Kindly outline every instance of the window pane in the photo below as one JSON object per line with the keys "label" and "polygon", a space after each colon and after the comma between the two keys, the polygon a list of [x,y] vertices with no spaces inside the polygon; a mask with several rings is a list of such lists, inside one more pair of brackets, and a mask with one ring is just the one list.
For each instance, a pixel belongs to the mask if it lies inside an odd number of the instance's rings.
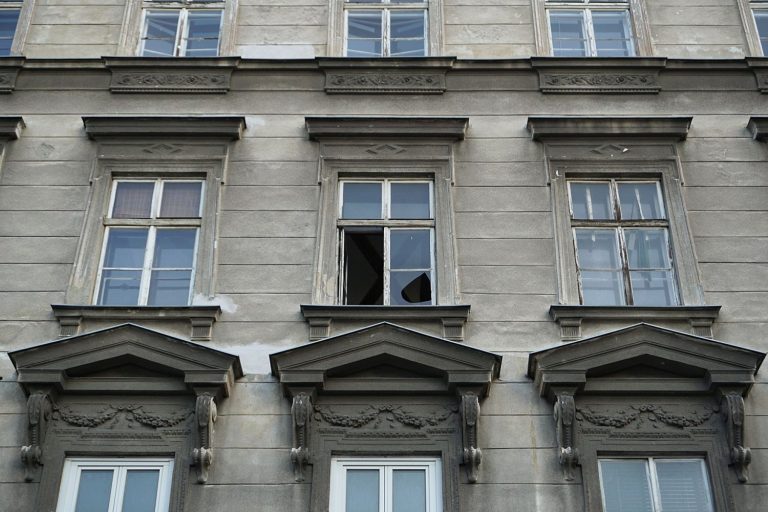
{"label": "window pane", "polygon": [[346,471],[346,512],[379,512],[379,471],[375,469],[350,469]]}
{"label": "window pane", "polygon": [[374,12],[348,11],[348,38],[381,39],[382,33],[382,11]]}
{"label": "window pane", "polygon": [[348,228],[344,232],[344,261],[345,303],[353,305],[378,305],[383,304],[384,281],[384,233],[382,228],[356,230]]}
{"label": "window pane", "polygon": [[676,290],[673,273],[672,271],[630,271],[633,299],[633,304],[639,306],[648,306],[671,305],[677,304]]}
{"label": "window pane", "polygon": [[431,290],[431,280],[429,272],[417,271],[392,271],[390,274],[390,305],[416,305],[420,304],[427,305],[432,303]]}
{"label": "window pane", "polygon": [[154,257],[153,262],[153,268],[192,268],[194,259],[194,252],[197,230],[195,229],[158,229],[156,237]]}
{"label": "window pane", "polygon": [[690,461],[678,460],[669,460],[663,461],[656,459],[656,467],[662,508],[663,512],[713,512],[713,507],[709,487],[706,478],[703,461],[699,460]]}
{"label": "window pane", "polygon": [[144,264],[144,258],[148,233],[148,229],[118,229],[112,228],[109,232],[104,263],[104,268],[142,268]]}
{"label": "window pane", "polygon": [[753,11],[757,30],[760,38],[760,42],[762,47],[762,52],[763,56],[768,56],[768,11]]}
{"label": "window pane", "polygon": [[17,23],[20,12],[18,9],[2,9],[0,12],[0,56],[6,56],[10,55],[10,51],[15,33]]}
{"label": "window pane", "polygon": [[390,231],[390,269],[431,269],[431,230],[426,229],[422,230],[408,230],[394,229]]}
{"label": "window pane", "polygon": [[187,38],[186,55],[199,57],[208,56],[218,56],[219,39],[222,11],[205,11],[203,12],[190,12],[188,24],[189,24]]}
{"label": "window pane", "polygon": [[142,56],[171,56],[175,55],[176,43],[176,36],[178,24],[179,11],[148,11],[146,14],[146,25],[144,46]]}
{"label": "window pane", "polygon": [[391,11],[390,16],[390,35],[392,39],[405,38],[415,38],[424,39],[424,11]]}
{"label": "window pane", "polygon": [[99,294],[99,305],[137,305],[139,300],[139,291],[142,274],[140,270],[103,270],[101,278],[101,286]]}
{"label": "window pane", "polygon": [[381,40],[349,39],[347,43],[347,57],[378,57],[382,56],[382,44]]}
{"label": "window pane", "polygon": [[555,11],[549,10],[549,17],[553,51],[553,56],[574,57],[587,55],[587,47],[583,24],[584,12]]}
{"label": "window pane", "polygon": [[426,512],[426,472],[423,470],[393,470],[393,512]]}
{"label": "window pane", "polygon": [[342,219],[380,219],[382,216],[382,183],[343,183],[343,196]]}
{"label": "window pane", "polygon": [[572,217],[575,219],[588,219],[592,220],[603,219],[614,219],[614,212],[611,203],[609,183],[592,183],[570,182],[569,186],[571,198]]}
{"label": "window pane", "polygon": [[152,272],[150,283],[150,287],[147,304],[155,306],[160,305],[187,305],[189,302],[189,293],[191,281],[191,270],[185,270],[173,271],[169,270],[156,270]]}
{"label": "window pane", "polygon": [[151,211],[154,186],[154,182],[117,182],[112,213],[112,218],[149,218],[151,215]]}
{"label": "window pane", "polygon": [[666,229],[652,228],[654,229],[625,229],[624,234],[628,257],[629,269],[667,269],[671,268],[671,261],[669,253],[669,248]]}
{"label": "window pane", "polygon": [[80,474],[80,480],[75,508],[75,512],[108,512],[110,499],[113,475],[113,470],[83,470]]}
{"label": "window pane", "polygon": [[666,218],[663,206],[660,199],[660,191],[657,183],[619,183],[618,186],[619,197],[621,206],[621,215],[623,220],[636,219],[662,219]]}
{"label": "window pane", "polygon": [[202,186],[202,182],[178,182],[166,181],[163,185],[163,193],[160,212],[160,217],[189,218],[196,218],[200,216],[200,202]]}
{"label": "window pane", "polygon": [[391,183],[391,212],[390,217],[394,219],[427,219],[431,218],[430,211],[430,188],[428,183]]}
{"label": "window pane", "polygon": [[595,271],[580,271],[580,277],[583,305],[625,305],[624,287],[621,272]]}
{"label": "window pane", "polygon": [[157,470],[127,470],[122,512],[155,512],[156,506],[158,488],[158,484],[160,472]]}
{"label": "window pane", "polygon": [[631,56],[634,54],[634,50],[629,27],[629,11],[624,11],[602,12],[592,11],[592,16],[593,26],[597,56],[606,57],[614,57]]}
{"label": "window pane", "polygon": [[409,39],[407,40],[394,40],[390,41],[390,56],[413,57],[426,56],[425,42],[424,39],[413,40]]}
{"label": "window pane", "polygon": [[580,228],[575,230],[576,234],[577,258],[580,269],[606,269],[615,270],[621,268],[616,231],[613,229],[592,229]]}
{"label": "window pane", "polygon": [[604,512],[653,512],[650,483],[649,479],[647,461],[641,460],[607,461],[602,459],[599,463],[600,467],[600,475],[604,506]]}

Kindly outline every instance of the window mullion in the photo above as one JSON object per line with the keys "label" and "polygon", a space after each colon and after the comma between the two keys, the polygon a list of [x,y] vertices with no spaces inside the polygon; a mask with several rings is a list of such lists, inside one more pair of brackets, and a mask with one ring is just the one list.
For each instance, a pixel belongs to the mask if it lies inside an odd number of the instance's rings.
{"label": "window mullion", "polygon": [[597,52],[595,38],[594,27],[592,17],[592,13],[591,9],[585,9],[584,14],[585,32],[587,35],[589,50],[588,56],[597,56]]}
{"label": "window mullion", "polygon": [[181,8],[179,14],[179,19],[177,27],[177,31],[175,49],[175,56],[184,56],[186,52],[186,42],[188,34],[188,24],[187,20],[188,12],[188,8]]}
{"label": "window mullion", "polygon": [[113,470],[113,476],[110,503],[108,508],[109,512],[120,512],[122,509],[122,505],[125,487],[125,475],[126,471],[125,468],[115,467]]}
{"label": "window mullion", "polygon": [[656,473],[655,459],[651,457],[645,461],[648,465],[649,476],[651,483],[652,501],[654,509],[654,512],[662,512],[661,502],[660,491],[657,472]]}
{"label": "window mullion", "polygon": [[626,248],[626,244],[623,227],[616,228],[618,238],[620,258],[622,267],[622,273],[624,284],[625,297],[626,305],[634,305],[631,282],[631,276],[629,266],[628,253]]}
{"label": "window mullion", "polygon": [[147,229],[149,229],[147,240],[147,245],[145,251],[144,266],[143,264],[138,305],[147,305],[151,278],[154,255],[156,232],[157,234],[157,227],[152,226]]}
{"label": "window mullion", "polygon": [[383,23],[382,32],[382,56],[386,57],[390,57],[390,11],[388,8],[383,10],[382,23]]}
{"label": "window mullion", "polygon": [[382,490],[380,493],[380,510],[383,512],[392,512],[393,496],[393,490],[392,479],[393,467],[385,466],[380,470],[383,477],[381,480],[380,487]]}
{"label": "window mullion", "polygon": [[391,270],[390,259],[390,239],[391,227],[384,227],[384,241],[383,282],[383,305],[390,305],[390,274]]}

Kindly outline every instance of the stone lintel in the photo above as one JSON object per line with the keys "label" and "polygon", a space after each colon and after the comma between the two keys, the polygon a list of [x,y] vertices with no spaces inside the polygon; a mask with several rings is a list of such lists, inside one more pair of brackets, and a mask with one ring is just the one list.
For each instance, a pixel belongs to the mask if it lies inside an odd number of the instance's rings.
{"label": "stone lintel", "polygon": [[305,118],[307,132],[311,140],[319,140],[333,137],[337,138],[364,137],[380,138],[384,137],[405,138],[425,138],[455,140],[463,140],[469,120],[467,117],[433,117],[409,116],[387,117],[315,116]]}
{"label": "stone lintel", "polygon": [[240,139],[245,128],[245,118],[241,116],[125,116],[106,116],[82,116],[86,132],[91,139],[97,140],[101,138],[112,137],[194,137],[225,138],[232,140]]}
{"label": "stone lintel", "polygon": [[543,140],[548,138],[599,137],[632,137],[637,136],[644,137],[667,138],[675,140],[685,140],[692,120],[692,116],[538,116],[530,116],[528,120],[527,127],[533,140]]}

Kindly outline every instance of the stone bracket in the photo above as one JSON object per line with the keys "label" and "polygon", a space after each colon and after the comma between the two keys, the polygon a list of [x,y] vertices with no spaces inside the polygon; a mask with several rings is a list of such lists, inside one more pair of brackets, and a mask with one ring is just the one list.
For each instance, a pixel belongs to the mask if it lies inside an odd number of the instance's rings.
{"label": "stone bracket", "polygon": [[572,392],[558,392],[556,396],[554,407],[554,418],[556,426],[556,437],[558,448],[558,459],[563,470],[563,474],[566,481],[574,481],[575,468],[579,463],[579,452],[574,446],[574,434],[576,410],[574,397]]}
{"label": "stone bracket", "polygon": [[480,411],[479,399],[477,393],[470,391],[465,391],[460,393],[460,407],[463,447],[462,461],[466,468],[469,483],[476,483],[478,479],[478,470],[482,460],[482,452],[478,447],[478,434]]}
{"label": "stone bracket", "polygon": [[26,59],[25,57],[18,57],[14,58],[3,58],[0,67],[0,94],[7,94],[12,93],[15,87],[17,78],[20,71],[23,66]]}
{"label": "stone bracket", "polygon": [[308,446],[309,441],[310,423],[312,416],[312,400],[310,394],[303,392],[299,392],[293,396],[291,409],[293,437],[293,446],[291,449],[291,457],[294,473],[295,482],[303,482],[305,479],[305,467],[310,461],[310,452]]}
{"label": "stone bracket", "polygon": [[757,89],[764,94],[768,93],[768,59],[764,58],[756,58],[746,58],[747,64],[753,71],[757,84]]}
{"label": "stone bracket", "polygon": [[723,395],[722,406],[723,416],[726,423],[730,464],[736,471],[739,482],[744,483],[748,482],[748,477],[747,468],[751,461],[751,452],[750,448],[744,447],[744,400],[740,393],[731,391]]}
{"label": "stone bracket", "polygon": [[53,405],[50,397],[48,393],[41,391],[36,391],[28,397],[27,405],[28,423],[27,427],[28,433],[28,445],[21,447],[21,460],[25,467],[25,481],[30,482],[34,480],[37,474],[39,469],[43,464],[42,460],[44,444],[49,422],[53,409]]}
{"label": "stone bracket", "polygon": [[214,431],[214,424],[217,418],[217,410],[214,397],[208,393],[203,393],[197,396],[195,408],[195,425],[197,432],[197,442],[191,453],[191,465],[197,469],[198,483],[202,484],[206,483],[209,475],[209,469],[213,461],[213,452],[212,448]]}

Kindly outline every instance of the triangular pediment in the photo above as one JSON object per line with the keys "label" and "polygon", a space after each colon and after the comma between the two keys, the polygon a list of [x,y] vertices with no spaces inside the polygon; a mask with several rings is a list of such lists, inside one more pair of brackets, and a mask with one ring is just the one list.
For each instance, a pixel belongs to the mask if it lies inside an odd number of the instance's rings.
{"label": "triangular pediment", "polygon": [[529,358],[528,376],[535,380],[542,395],[551,395],[554,387],[575,389],[585,393],[707,393],[718,387],[738,387],[747,391],[754,381],[754,376],[766,354],[721,342],[647,324],[638,324],[633,326],[531,354]]}
{"label": "triangular pediment", "polygon": [[313,387],[320,391],[332,393],[451,393],[459,386],[477,387],[486,392],[491,381],[498,376],[501,357],[490,353],[389,323],[382,323],[270,355],[272,370],[285,387]]}
{"label": "triangular pediment", "polygon": [[19,382],[25,387],[51,385],[68,392],[99,393],[113,392],[130,393],[163,392],[168,393],[184,393],[196,388],[210,388],[226,395],[234,379],[243,375],[238,357],[134,324],[124,324],[110,328],[78,335],[10,353],[10,357],[19,374]]}

